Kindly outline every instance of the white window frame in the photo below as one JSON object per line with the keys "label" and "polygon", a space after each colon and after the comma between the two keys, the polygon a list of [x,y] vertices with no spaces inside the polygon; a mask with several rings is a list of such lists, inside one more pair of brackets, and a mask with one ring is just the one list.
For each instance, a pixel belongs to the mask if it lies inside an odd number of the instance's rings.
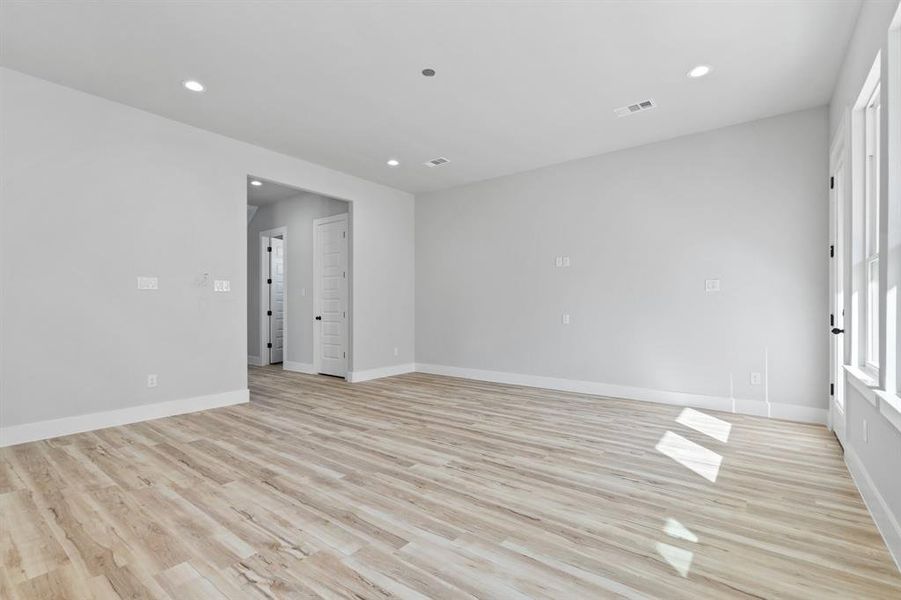
{"label": "white window frame", "polygon": [[880,326],[879,309],[881,292],[879,262],[880,196],[880,156],[881,82],[877,81],[863,109],[864,197],[864,283],[863,290],[865,298],[864,307],[864,367],[878,378],[880,345]]}
{"label": "white window frame", "polygon": [[880,149],[876,143],[880,125],[878,118],[883,117],[875,110],[874,101],[882,99],[882,55],[878,53],[851,111],[850,119],[851,129],[850,145],[851,185],[849,268],[851,294],[850,321],[846,322],[850,345],[850,365],[859,369],[871,382],[880,382],[880,338],[884,336],[879,328],[884,281],[880,270],[879,225],[880,212],[879,189]]}

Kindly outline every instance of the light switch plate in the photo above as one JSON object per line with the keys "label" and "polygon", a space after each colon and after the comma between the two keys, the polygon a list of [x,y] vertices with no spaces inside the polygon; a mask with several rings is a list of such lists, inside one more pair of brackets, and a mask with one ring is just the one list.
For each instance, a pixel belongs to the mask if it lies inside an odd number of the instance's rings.
{"label": "light switch plate", "polygon": [[719,292],[721,288],[720,287],[720,279],[706,279],[705,282],[705,292]]}
{"label": "light switch plate", "polygon": [[565,312],[562,316],[562,324],[567,325],[569,325],[571,321],[570,314],[566,313]]}
{"label": "light switch plate", "polygon": [[558,267],[562,267],[563,265],[563,258],[562,256],[559,256],[555,257],[555,266]]}
{"label": "light switch plate", "polygon": [[570,257],[569,256],[566,256],[562,257],[562,266],[565,267],[570,267],[571,265]]}
{"label": "light switch plate", "polygon": [[137,276],[137,288],[140,290],[158,290],[158,278],[151,276]]}
{"label": "light switch plate", "polygon": [[753,385],[760,385],[762,382],[762,376],[760,372],[751,372],[750,375],[750,383]]}
{"label": "light switch plate", "polygon": [[230,292],[230,280],[214,280],[214,292]]}

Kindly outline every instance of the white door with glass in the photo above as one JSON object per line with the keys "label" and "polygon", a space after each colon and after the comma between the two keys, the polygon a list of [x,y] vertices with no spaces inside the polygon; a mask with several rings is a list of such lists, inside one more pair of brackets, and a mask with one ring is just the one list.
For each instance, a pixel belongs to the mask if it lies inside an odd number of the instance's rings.
{"label": "white door with glass", "polygon": [[347,334],[348,281],[347,277],[348,253],[347,235],[348,231],[347,213],[314,220],[314,366],[319,373],[344,377],[347,371]]}

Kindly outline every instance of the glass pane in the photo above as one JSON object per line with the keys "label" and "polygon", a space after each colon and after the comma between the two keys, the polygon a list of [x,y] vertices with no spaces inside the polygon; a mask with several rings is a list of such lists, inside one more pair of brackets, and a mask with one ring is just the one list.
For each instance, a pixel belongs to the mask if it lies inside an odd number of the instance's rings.
{"label": "glass pane", "polygon": [[879,262],[878,257],[868,261],[867,313],[867,362],[878,367],[879,359]]}

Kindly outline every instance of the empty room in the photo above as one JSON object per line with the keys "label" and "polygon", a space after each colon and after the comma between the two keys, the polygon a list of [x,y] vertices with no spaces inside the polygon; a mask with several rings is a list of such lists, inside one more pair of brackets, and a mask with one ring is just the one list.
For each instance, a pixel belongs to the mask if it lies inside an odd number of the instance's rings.
{"label": "empty room", "polygon": [[898,0],[322,0],[0,0],[0,596],[3,600],[386,599],[900,599],[901,586],[901,8]]}

